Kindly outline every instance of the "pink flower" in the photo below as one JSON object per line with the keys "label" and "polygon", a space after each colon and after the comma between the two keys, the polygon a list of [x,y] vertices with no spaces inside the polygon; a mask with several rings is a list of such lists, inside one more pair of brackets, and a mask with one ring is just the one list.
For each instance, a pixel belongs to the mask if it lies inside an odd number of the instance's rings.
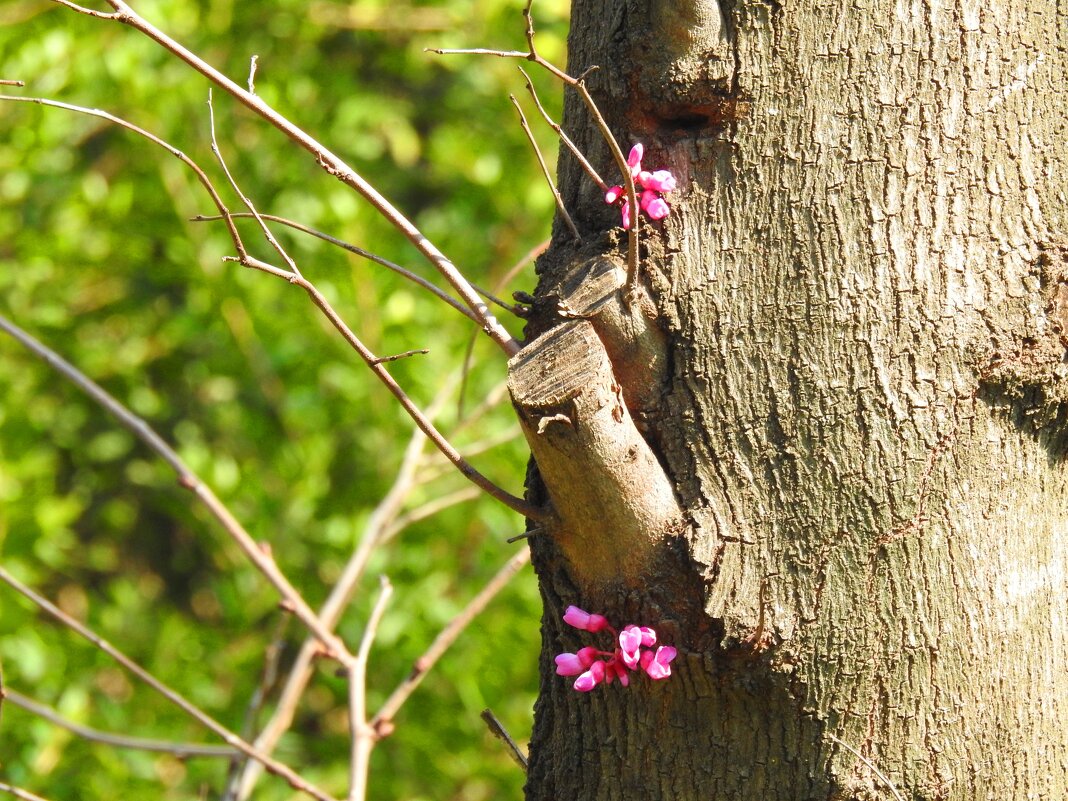
{"label": "pink flower", "polygon": [[606,618],[597,614],[591,614],[571,604],[566,611],[563,620],[574,628],[591,632],[597,632],[611,627]]}
{"label": "pink flower", "polygon": [[627,159],[627,163],[631,171],[631,177],[635,179],[641,171],[641,163],[644,153],[644,149],[642,143],[636,143],[632,148]]}
{"label": "pink flower", "polygon": [[641,654],[640,662],[643,670],[654,680],[661,680],[671,676],[670,663],[677,655],[677,650],[670,646],[662,646],[657,649],[655,654],[651,651],[646,651]]}
{"label": "pink flower", "polygon": [[642,636],[641,630],[636,626],[632,625],[628,625],[620,632],[618,639],[620,650],[620,656],[623,662],[628,668],[635,669],[638,665],[641,654]]}
{"label": "pink flower", "polygon": [[642,209],[651,219],[656,220],[662,219],[669,214],[670,208],[666,202],[651,191],[647,190],[642,193],[640,204]]}
{"label": "pink flower", "polygon": [[677,182],[672,173],[666,170],[659,170],[652,173],[641,172],[641,183],[644,188],[662,193],[674,191],[677,187]]}
{"label": "pink flower", "polygon": [[574,684],[574,689],[581,692],[589,692],[599,684],[604,681],[606,673],[606,664],[602,661],[595,661],[586,672],[582,673],[576,680]]}
{"label": "pink flower", "polygon": [[581,649],[576,653],[564,653],[554,657],[557,667],[556,671],[558,675],[569,676],[581,674],[595,662],[599,652],[595,647],[590,646]]}
{"label": "pink flower", "polygon": [[[641,143],[637,143],[632,148],[627,158],[627,165],[636,188],[640,193],[640,207],[650,219],[659,220],[667,216],[671,208],[660,194],[673,191],[677,188],[676,178],[667,170],[648,171],[642,169],[641,161],[644,155],[644,149]],[[605,204],[621,206],[622,225],[625,230],[631,227],[631,211],[624,187],[616,185],[609,188],[605,194]]]}

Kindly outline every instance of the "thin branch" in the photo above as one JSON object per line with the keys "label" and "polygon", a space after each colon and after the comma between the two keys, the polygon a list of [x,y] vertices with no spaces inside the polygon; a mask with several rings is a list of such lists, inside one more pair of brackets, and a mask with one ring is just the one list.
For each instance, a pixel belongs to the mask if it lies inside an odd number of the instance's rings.
{"label": "thin branch", "polygon": [[826,732],[826,736],[848,750],[863,762],[884,784],[889,790],[897,801],[904,801],[904,800],[894,785],[888,777],[879,770],[875,764],[853,747],[830,732]]}
{"label": "thin branch", "polygon": [[318,165],[325,171],[358,192],[412,244],[445,278],[479,319],[483,329],[509,357],[518,352],[520,345],[493,315],[461,272],[425,235],[349,165],[306,132],[287,119],[258,96],[244,89],[139,15],[124,0],[106,0],[116,12],[108,14],[93,11],[63,0],[52,1],[91,16],[113,20],[139,31],[199,72],[314,156]]}
{"label": "thin branch", "polygon": [[393,719],[400,708],[425,677],[428,672],[470,623],[507,584],[511,579],[530,559],[529,549],[523,549],[514,555],[467,605],[438,635],[424,654],[416,660],[408,677],[395,689],[370,722],[370,726],[383,734],[389,731]]}
{"label": "thin branch", "polygon": [[294,788],[322,801],[337,801],[333,797],[306,781],[286,765],[272,758],[253,747],[147,671],[108,642],[15,578],[4,568],[0,566],[0,580],[34,603],[38,607],[91,643],[124,667],[131,673],[220,737],[229,745],[262,763],[269,771],[282,777]]}
{"label": "thin branch", "polygon": [[528,758],[520,747],[509,734],[501,722],[494,714],[491,709],[487,708],[480,715],[492,734],[503,742],[508,747],[510,755],[525,773],[528,767]]}
{"label": "thin branch", "polygon": [[380,592],[366,625],[356,657],[348,666],[351,748],[349,801],[365,801],[370,755],[378,738],[376,730],[368,725],[366,714],[366,682],[367,666],[371,647],[392,591],[392,585],[384,575],[380,579]]}
{"label": "thin branch", "polygon": [[509,95],[510,100],[517,111],[520,119],[520,124],[533,149],[544,176],[554,197],[558,209],[575,240],[581,241],[581,237],[572,219],[565,206],[562,198],[557,188],[534,136],[531,130],[525,115],[518,101],[514,95]]}
{"label": "thin branch", "polygon": [[230,171],[225,159],[222,154],[216,138],[214,110],[211,91],[209,88],[207,104],[209,113],[210,146],[229,184],[258,224],[266,240],[283,260],[290,271],[298,275],[301,274],[295,262],[276,239],[264,220],[257,211],[250,198],[243,192]]}
{"label": "thin branch", "polygon": [[[237,230],[231,214],[202,169],[183,153],[158,137],[126,121],[105,112],[42,99],[0,95],[0,101],[32,102],[96,116],[111,121],[137,133],[164,148],[180,159],[194,170],[227,223],[238,257],[226,257],[247,267],[254,268],[302,286],[317,306],[393,394],[416,423],[464,476],[496,498],[521,514],[539,519],[545,516],[545,512],[499,488],[465,461],[459,454],[429,422],[389,374],[382,365],[373,363],[374,356],[353,333],[315,286],[298,274],[275,267],[249,255]],[[263,555],[256,556],[246,551],[262,571],[270,560]],[[303,614],[298,604],[298,616]],[[218,505],[218,500],[212,496],[213,501]],[[308,616],[314,618],[308,609]]]}
{"label": "thin branch", "polygon": [[430,353],[429,349],[424,348],[420,349],[414,349],[388,356],[374,358],[374,364],[381,364],[401,360],[416,355],[425,355]]}
{"label": "thin branch", "polygon": [[527,25],[525,34],[528,46],[528,51],[506,51],[481,48],[471,49],[427,49],[431,52],[443,55],[468,54],[522,59],[534,62],[577,91],[592,117],[609,149],[624,180],[632,223],[628,230],[628,297],[634,293],[638,278],[638,227],[639,211],[633,178],[619,145],[589,92],[585,82],[586,75],[597,67],[592,67],[581,76],[576,78],[561,70],[538,54],[535,44],[535,33],[531,9],[533,0],[527,0],[523,13]]}
{"label": "thin branch", "polygon": [[561,142],[566,146],[592,180],[598,185],[602,192],[607,192],[609,186],[585,157],[559,124],[555,122],[544,108],[536,91],[532,81],[526,71],[521,66],[517,68],[525,79],[526,87],[543,119],[556,133]]}
{"label": "thin branch", "polygon": [[231,747],[182,743],[146,738],[119,735],[103,731],[76,723],[65,718],[53,709],[30,698],[14,690],[7,689],[5,694],[8,701],[15,705],[88,741],[97,742],[117,747],[145,751],[167,753],[181,759],[198,757],[229,758],[240,752]]}
{"label": "thin branch", "polygon": [[384,543],[390,540],[406,528],[420,521],[428,518],[450,507],[476,499],[480,494],[478,489],[473,487],[464,487],[459,490],[448,494],[436,497],[425,503],[396,518],[392,525],[385,529],[380,538],[380,542]]}
{"label": "thin branch", "polygon": [[320,624],[318,618],[301,595],[286,578],[268,552],[258,544],[208,486],[184,462],[181,458],[147,423],[124,406],[83,373],[52,350],[0,314],[0,328],[18,341],[90,397],[169,464],[178,476],[178,484],[194,494],[283,598],[285,604],[322,642],[327,651],[338,658],[344,657],[348,652],[342,641],[328,629]]}
{"label": "thin branch", "polygon": [[[271,214],[261,214],[262,219],[278,223],[320,239],[361,257],[381,265],[417,284],[475,322],[479,322],[476,315],[464,305],[427,280],[407,269],[371,252],[295,221]],[[224,218],[220,215],[196,215],[190,219],[195,222],[217,221]],[[252,218],[250,213],[231,213],[231,218]]]}
{"label": "thin branch", "polygon": [[243,265],[279,277],[304,290],[315,305],[390,391],[419,427],[459,472],[490,495],[524,516],[537,520],[545,519],[547,511],[509,493],[495,484],[466,461],[413,402],[381,363],[376,363],[376,357],[362,342],[341,318],[314,284],[304,278],[251,257],[240,259],[226,256],[226,260],[237,261]]}
{"label": "thin branch", "polygon": [[131,131],[161,147],[192,169],[214,204],[220,211],[220,218],[225,221],[230,236],[239,254],[245,254],[245,248],[236,227],[232,221],[232,216],[211,181],[197,163],[183,152],[166,141],[146,130],[124,119],[104,111],[42,98],[4,95],[0,95],[0,101],[23,102],[57,108],[76,113],[100,118]]}
{"label": "thin branch", "polygon": [[5,792],[23,801],[47,801],[47,799],[30,792],[0,781],[0,792]]}
{"label": "thin branch", "polygon": [[0,85],[22,87],[26,86],[24,82],[20,80],[14,80],[0,79]]}

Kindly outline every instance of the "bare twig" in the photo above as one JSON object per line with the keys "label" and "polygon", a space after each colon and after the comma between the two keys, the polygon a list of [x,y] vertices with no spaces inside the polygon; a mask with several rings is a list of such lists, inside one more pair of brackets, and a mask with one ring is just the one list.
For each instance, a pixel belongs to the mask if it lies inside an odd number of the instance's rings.
{"label": "bare twig", "polygon": [[358,192],[414,246],[443,275],[478,318],[484,331],[510,356],[518,352],[520,345],[492,314],[468,281],[450,260],[413,224],[347,163],[256,95],[244,89],[138,14],[124,0],[106,0],[116,12],[110,13],[97,12],[74,4],[66,0],[52,0],[76,11],[100,18],[113,20],[139,31],[199,72],[314,156],[318,165],[328,173]]}
{"label": "bare twig", "polygon": [[424,679],[427,673],[467,626],[507,584],[510,580],[530,559],[529,549],[523,549],[515,554],[467,605],[438,635],[425,652],[416,660],[408,677],[395,689],[370,722],[371,727],[378,731],[387,730],[399,709]]}
{"label": "bare twig", "polygon": [[6,698],[13,704],[88,741],[97,742],[117,747],[144,751],[168,753],[180,759],[199,757],[229,758],[240,752],[231,747],[200,744],[192,744],[120,735],[103,731],[76,723],[65,718],[53,709],[30,698],[14,690],[6,689]]}
{"label": "bare twig", "polygon": [[321,641],[329,653],[339,659],[349,653],[343,642],[320,622],[301,594],[295,589],[278,567],[269,552],[259,545],[208,486],[184,462],[181,458],[145,421],[129,410],[74,366],[19,327],[0,315],[0,329],[9,334],[86,394],[168,463],[177,475],[179,485],[194,494],[284,599],[285,604]]}
{"label": "bare twig", "polygon": [[518,101],[513,94],[508,96],[520,117],[520,124],[533,149],[544,176],[554,197],[558,209],[575,240],[581,241],[581,237],[571,217],[566,208],[549,170],[524,113]]}
{"label": "bare twig", "polygon": [[400,360],[415,355],[425,355],[430,353],[429,349],[424,348],[420,349],[414,349],[388,356],[374,358],[374,364],[381,364]]}
{"label": "bare twig", "polygon": [[[293,220],[269,214],[260,214],[263,219],[278,223],[318,238],[352,253],[381,265],[395,272],[425,289],[473,321],[478,322],[477,316],[468,308],[433,284],[420,276],[395,263],[356,246]],[[217,221],[224,218],[220,215],[196,215],[190,219],[195,222]],[[247,213],[231,213],[232,218],[252,217]]]}
{"label": "bare twig", "polygon": [[633,178],[621,149],[586,86],[585,78],[592,68],[576,78],[561,70],[538,54],[535,44],[535,33],[531,9],[533,0],[527,0],[523,13],[527,26],[525,31],[528,47],[527,51],[506,51],[481,48],[469,49],[442,49],[432,48],[428,51],[443,55],[469,54],[524,59],[537,64],[577,91],[599,130],[610,151],[623,178],[630,210],[631,225],[628,230],[628,297],[634,293],[638,278],[638,231],[639,211]]}
{"label": "bare twig", "polygon": [[305,291],[315,305],[390,391],[405,410],[451,464],[470,481],[510,508],[529,518],[538,520],[546,518],[547,511],[509,493],[495,484],[471,465],[444,437],[391,376],[384,365],[376,362],[376,357],[363,343],[340,317],[319,290],[308,279],[247,256],[243,258],[227,257],[227,259],[283,279]]}
{"label": "bare twig", "polygon": [[566,146],[584,170],[603,192],[607,192],[608,186],[570,138],[564,131],[562,127],[552,119],[542,104],[531,79],[521,65],[518,69],[525,79],[526,87],[543,119],[556,133],[561,142]]}
{"label": "bare twig", "polygon": [[253,747],[147,671],[108,642],[11,575],[6,569],[0,566],[0,580],[34,603],[38,607],[75,632],[112,658],[139,679],[221,738],[229,745],[261,763],[271,772],[283,777],[293,788],[312,796],[320,801],[337,801],[333,797],[308,782],[283,763],[277,761]]}
{"label": "bare twig", "polygon": [[[0,95],[0,101],[34,102],[106,119],[141,135],[172,153],[194,170],[226,222],[238,256],[224,259],[238,262],[244,266],[260,270],[302,287],[320,310],[398,400],[406,411],[456,468],[466,477],[489,494],[521,514],[540,519],[546,513],[500,488],[470,465],[426,418],[381,364],[374,364],[375,357],[360,341],[314,285],[298,274],[278,268],[251,256],[247,251],[229,211],[202,169],[186,155],[158,137],[122,119],[101,111],[42,99]],[[256,565],[268,561],[261,558]]]}
{"label": "bare twig", "polygon": [[248,90],[250,94],[255,94],[255,80],[258,64],[259,55],[253,54],[250,59],[250,67],[247,82]]}
{"label": "bare twig", "polygon": [[0,781],[0,792],[4,792],[24,801],[48,801],[42,797],[22,789]]}
{"label": "bare twig", "polygon": [[904,801],[904,800],[890,779],[878,769],[876,765],[870,760],[853,747],[830,732],[826,732],[826,736],[848,750],[863,762],[884,784],[889,790],[897,801]]}
{"label": "bare twig", "polygon": [[12,80],[0,79],[0,85],[12,86],[21,87],[25,86],[24,82],[20,80]]}
{"label": "bare twig", "polygon": [[349,801],[365,801],[370,755],[378,738],[376,730],[368,724],[366,714],[366,672],[371,646],[393,588],[386,577],[381,576],[379,596],[367,622],[356,657],[348,666],[350,729],[352,741],[350,763],[350,780]]}
{"label": "bare twig", "polygon": [[215,156],[228,182],[243,204],[258,224],[266,240],[282,259],[291,272],[301,276],[300,271],[294,261],[276,239],[264,220],[257,211],[251,199],[243,192],[233,176],[222,153],[217,141],[215,127],[214,106],[212,100],[212,93],[209,88],[207,104],[209,115],[210,144],[212,152]]}
{"label": "bare twig", "polygon": [[528,760],[526,755],[509,734],[501,722],[494,714],[491,709],[487,708],[480,715],[492,734],[503,742],[508,747],[510,755],[525,773],[528,767]]}

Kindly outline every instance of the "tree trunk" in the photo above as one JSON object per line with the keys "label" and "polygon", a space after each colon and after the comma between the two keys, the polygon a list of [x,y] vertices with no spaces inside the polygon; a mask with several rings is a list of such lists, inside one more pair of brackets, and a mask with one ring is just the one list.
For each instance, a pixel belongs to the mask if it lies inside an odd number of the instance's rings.
{"label": "tree trunk", "polygon": [[[1066,215],[1068,24],[1050,0],[1025,0],[1014,8],[966,0],[948,5],[864,0],[848,3],[681,0],[574,0],[569,70],[575,76],[597,65],[586,81],[624,150],[644,142],[646,168],[668,167],[680,179],[668,218],[641,226],[642,299],[628,304],[617,294],[575,306],[575,291],[626,264],[618,213],[566,152],[561,158],[561,190],[584,238],[579,244],[558,224],[552,250],[539,262],[540,281],[528,336],[572,337],[607,374],[524,396],[517,361],[512,392],[542,475],[532,469],[531,495],[554,503],[558,519],[530,538],[545,602],[541,694],[536,708],[527,791],[528,799],[863,799],[892,797],[887,780],[909,799],[1068,798],[1068,605],[1065,582],[1068,283]],[[554,671],[553,656],[600,640],[560,621],[569,603],[624,623],[652,626],[680,651],[670,678],[578,692]],[[564,126],[611,184],[620,180],[588,114],[571,93]],[[557,358],[529,381],[552,383]]]}

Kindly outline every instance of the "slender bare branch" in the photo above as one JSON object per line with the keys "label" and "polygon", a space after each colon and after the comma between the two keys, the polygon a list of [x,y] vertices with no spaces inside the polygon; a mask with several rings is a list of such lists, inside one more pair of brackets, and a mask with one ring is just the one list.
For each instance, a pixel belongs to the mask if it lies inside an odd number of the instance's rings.
{"label": "slender bare branch", "polygon": [[0,79],[0,85],[22,87],[26,85],[23,81],[19,80]]}
{"label": "slender bare branch", "polygon": [[[109,120],[141,135],[172,153],[194,170],[227,223],[238,256],[228,259],[297,284],[304,288],[316,305],[387,387],[417,424],[465,477],[484,489],[492,496],[524,515],[542,518],[545,512],[500,488],[470,465],[429,422],[381,364],[372,363],[375,357],[352,332],[316,287],[298,274],[275,267],[249,255],[229,211],[202,169],[186,155],[158,137],[122,119],[101,111],[42,99],[0,95],[0,100],[37,103],[95,116]],[[262,570],[268,559],[262,554],[252,558]],[[303,614],[298,604],[298,617]],[[308,617],[314,617],[308,608]],[[211,496],[217,505],[218,500]]]}
{"label": "slender bare branch", "polygon": [[371,647],[392,591],[392,587],[386,576],[381,576],[379,595],[366,624],[356,657],[348,666],[350,729],[352,744],[350,763],[350,780],[349,801],[365,801],[370,755],[378,738],[376,730],[368,725],[366,714],[366,673]]}
{"label": "slender bare branch", "polygon": [[284,599],[285,604],[321,641],[329,653],[340,658],[349,652],[340,639],[320,623],[314,612],[277,566],[270,554],[258,544],[209,487],[184,462],[181,458],[144,420],[133,413],[70,363],[0,314],[0,329],[9,334],[90,397],[168,463],[177,475],[179,485],[194,494]]}
{"label": "slender bare branch", "polygon": [[227,257],[244,265],[283,279],[305,291],[315,305],[386,386],[419,427],[430,439],[450,463],[463,475],[490,495],[521,514],[532,519],[540,520],[546,517],[547,511],[509,493],[492,482],[463,458],[430,421],[396,382],[382,363],[376,363],[376,357],[363,343],[340,317],[314,284],[304,278],[251,257],[242,259]]}
{"label": "slender bare branch", "polygon": [[295,262],[276,239],[264,220],[256,209],[252,201],[241,189],[231,172],[221,151],[216,138],[214,108],[211,91],[209,88],[207,103],[209,114],[210,143],[211,149],[231,187],[251,214],[258,224],[266,240],[279,255],[290,270],[297,275],[301,274]]}
{"label": "slender bare branch", "polygon": [[[480,322],[472,311],[429,281],[409,270],[371,252],[295,221],[272,214],[259,214],[262,219],[281,224],[320,239],[354,254],[384,266],[425,289],[473,321]],[[190,219],[195,222],[203,222],[216,221],[224,219],[221,215],[197,215]],[[248,213],[231,213],[231,218],[243,218],[253,216]]]}
{"label": "slender bare branch", "polygon": [[376,364],[381,364],[401,360],[416,355],[425,355],[430,353],[429,349],[423,348],[421,349],[414,349],[391,355],[382,357],[375,357],[374,362]]}
{"label": "slender bare branch", "polygon": [[410,674],[393,692],[375,715],[370,724],[377,732],[387,731],[399,709],[421,682],[428,672],[470,623],[507,584],[511,579],[530,559],[529,549],[523,549],[515,554],[466,606],[438,635],[424,654],[417,659]]}
{"label": "slender bare branch", "polygon": [[491,709],[487,708],[480,715],[492,734],[503,742],[508,747],[510,755],[525,773],[528,767],[528,758],[520,747],[509,734],[501,722],[494,714]]}
{"label": "slender bare branch", "polygon": [[92,11],[63,0],[52,0],[81,13],[116,21],[142,33],[193,68],[313,155],[322,169],[358,192],[386,219],[441,273],[479,319],[483,330],[510,356],[518,352],[520,345],[493,315],[468,281],[450,260],[413,224],[347,163],[256,95],[246,90],[139,15],[124,0],[106,0],[116,12],[108,14]]}
{"label": "slender bare branch", "polygon": [[146,130],[124,119],[104,111],[70,104],[38,97],[28,97],[5,95],[0,95],[0,101],[31,103],[48,107],[53,107],[80,114],[96,117],[130,130],[166,150],[193,170],[201,184],[208,193],[213,203],[220,211],[220,218],[225,221],[230,236],[239,254],[244,254],[245,250],[240,236],[232,220],[232,216],[211,181],[197,163],[183,152],[166,141]]}
{"label": "slender bare branch", "polygon": [[263,764],[269,771],[282,777],[294,788],[322,801],[337,801],[333,797],[306,781],[286,765],[259,751],[150,673],[94,632],[61,610],[45,598],[15,578],[4,568],[0,566],[0,580],[31,601],[38,607],[94,645],[124,667],[131,673],[221,738],[229,745]]}
{"label": "slender bare branch", "polygon": [[520,119],[520,124],[533,149],[544,176],[554,197],[558,209],[575,240],[581,241],[581,237],[572,219],[565,206],[562,198],[557,188],[527,120],[522,108],[514,95],[509,95],[510,100],[516,109]]}
{"label": "slender bare branch", "polygon": [[559,124],[555,122],[545,109],[527,72],[521,66],[517,68],[525,79],[526,87],[543,119],[556,133],[559,139],[568,149],[577,160],[582,168],[599,187],[604,192],[608,192],[608,185],[585,157]]}
{"label": "slender bare branch", "polygon": [[561,70],[538,54],[535,44],[535,32],[531,8],[534,0],[527,0],[523,13],[527,26],[525,31],[528,47],[527,51],[506,51],[481,48],[469,49],[427,49],[431,52],[443,55],[469,54],[521,59],[531,61],[546,70],[577,91],[599,130],[610,151],[623,178],[632,223],[628,230],[628,298],[636,288],[639,266],[638,230],[639,211],[633,178],[621,149],[585,84],[585,76],[596,67],[592,68],[576,78]]}
{"label": "slender bare branch", "polygon": [[9,688],[5,692],[7,700],[13,704],[88,741],[97,742],[115,747],[146,751],[167,753],[182,759],[200,757],[229,758],[240,752],[231,747],[200,744],[192,744],[153,739],[119,735],[79,724],[65,718],[53,709]]}
{"label": "slender bare branch", "polygon": [[24,801],[48,801],[40,796],[30,792],[6,783],[0,781],[0,792],[4,792]]}

